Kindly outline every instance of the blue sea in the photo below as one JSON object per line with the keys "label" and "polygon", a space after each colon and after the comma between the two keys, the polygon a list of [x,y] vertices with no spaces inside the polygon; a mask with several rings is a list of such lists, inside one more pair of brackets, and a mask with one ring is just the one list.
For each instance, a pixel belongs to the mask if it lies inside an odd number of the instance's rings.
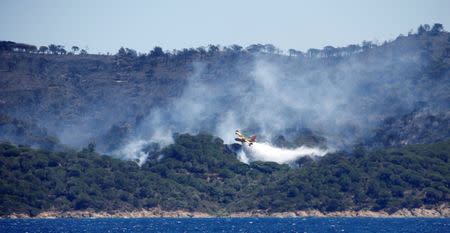
{"label": "blue sea", "polygon": [[386,232],[390,233],[399,232],[437,232],[441,233],[450,232],[450,218],[202,218],[152,218],[130,219],[113,218],[109,219],[0,219],[0,233],[52,232],[56,233],[71,232],[109,232],[113,233],[118,232],[149,232],[153,233],[160,232],[264,232],[306,232],[310,233],[317,232]]}

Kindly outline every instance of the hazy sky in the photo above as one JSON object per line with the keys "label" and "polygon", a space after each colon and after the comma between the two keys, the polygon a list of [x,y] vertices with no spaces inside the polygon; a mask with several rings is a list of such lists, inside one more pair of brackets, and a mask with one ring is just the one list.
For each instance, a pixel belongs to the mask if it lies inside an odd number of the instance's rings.
{"label": "hazy sky", "polygon": [[98,0],[0,0],[0,40],[9,40],[37,45],[60,44],[70,48],[73,44],[87,49],[90,53],[105,52],[115,53],[121,46],[132,48],[140,52],[147,52],[157,45],[167,50],[204,46],[211,44],[229,45],[234,44],[245,46],[256,43],[270,43],[284,50],[292,48],[304,51],[310,48],[321,48],[327,45],[342,46],[367,40],[375,40],[382,41],[396,38],[400,33],[407,34],[409,30],[416,29],[419,24],[441,22],[447,31],[450,27],[450,0],[373,0],[297,1],[279,0],[275,1],[253,0],[225,0],[221,1],[207,0],[165,0],[129,1]]}

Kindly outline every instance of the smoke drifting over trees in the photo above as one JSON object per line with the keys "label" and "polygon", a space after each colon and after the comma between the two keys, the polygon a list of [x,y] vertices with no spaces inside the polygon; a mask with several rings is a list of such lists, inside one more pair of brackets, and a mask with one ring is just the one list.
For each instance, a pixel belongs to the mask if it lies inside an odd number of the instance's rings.
{"label": "smoke drifting over trees", "polygon": [[[212,65],[204,62],[194,62],[194,73],[187,80],[187,85],[181,95],[162,107],[154,108],[144,122],[142,132],[198,133],[203,131],[212,132],[229,143],[233,142],[233,130],[239,128],[259,135],[262,141],[271,142],[280,135],[292,140],[296,138],[303,129],[311,129],[314,133],[325,137],[327,148],[340,150],[371,140],[375,129],[384,124],[384,119],[402,116],[420,108],[439,109],[449,103],[446,94],[448,87],[443,88],[442,83],[449,78],[445,72],[439,76],[429,73],[437,60],[431,50],[427,50],[423,45],[440,46],[436,42],[426,41],[418,35],[409,38],[399,37],[396,41],[378,47],[369,42],[364,42],[361,48],[363,52],[348,57],[336,55],[335,49],[329,46],[318,52],[324,58],[310,59],[293,59],[284,56],[268,55],[274,53],[269,50],[246,58],[225,59],[226,72],[217,72],[217,64]],[[253,46],[250,51],[262,51],[265,46]],[[137,138],[156,139],[138,133]]]}
{"label": "smoke drifting over trees", "polygon": [[[332,150],[351,149],[355,144],[374,145],[413,142],[414,135],[403,135],[402,140],[390,139],[376,132],[386,124],[413,112],[427,111],[426,119],[437,114],[444,124],[448,110],[449,94],[449,34],[443,30],[442,25],[436,24],[432,26],[420,25],[417,34],[401,35],[393,41],[380,44],[365,41],[359,45],[351,45],[340,48],[328,46],[303,52],[292,49],[286,56],[273,45],[254,44],[246,48],[236,45],[222,47],[214,45],[199,48],[168,52],[157,46],[147,54],[139,54],[130,48],[121,48],[115,56],[81,54],[79,46],[73,46],[69,55],[62,46],[52,45],[35,49],[28,45],[11,42],[1,42],[2,57],[1,67],[4,72],[2,99],[3,113],[19,119],[31,119],[51,133],[57,135],[63,144],[82,146],[95,141],[97,150],[129,158],[146,156],[145,149],[154,142],[163,146],[172,143],[172,134],[208,132],[223,138],[226,143],[233,143],[234,129],[239,128],[248,133],[257,133],[259,140],[283,147],[295,148],[303,145]],[[431,142],[438,138],[432,137]]]}

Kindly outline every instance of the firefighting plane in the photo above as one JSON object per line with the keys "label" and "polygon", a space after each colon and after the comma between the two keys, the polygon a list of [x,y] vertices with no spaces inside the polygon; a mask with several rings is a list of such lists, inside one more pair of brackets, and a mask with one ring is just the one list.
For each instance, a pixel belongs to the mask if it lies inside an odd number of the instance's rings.
{"label": "firefighting plane", "polygon": [[237,136],[235,139],[235,141],[238,141],[244,144],[247,142],[250,147],[256,140],[256,135],[253,135],[249,138],[245,137],[240,131],[238,128],[235,132],[235,133]]}

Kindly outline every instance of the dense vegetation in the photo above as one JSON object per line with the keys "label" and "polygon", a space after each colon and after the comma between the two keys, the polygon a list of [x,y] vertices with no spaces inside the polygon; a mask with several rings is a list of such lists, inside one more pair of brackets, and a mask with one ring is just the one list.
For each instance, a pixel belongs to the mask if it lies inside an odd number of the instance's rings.
{"label": "dense vegetation", "polygon": [[255,162],[248,165],[238,161],[227,145],[220,139],[204,134],[193,136],[185,134],[176,136],[175,143],[161,150],[147,149],[153,152],[146,163],[140,167],[134,162],[121,160],[97,154],[93,143],[80,151],[53,152],[33,149],[27,146],[17,146],[7,143],[0,144],[0,215],[21,212],[33,215],[45,210],[130,210],[157,207],[167,210],[183,209],[218,213],[253,210],[282,211],[309,209],[318,209],[324,211],[330,211],[354,209],[366,209],[394,211],[400,208],[412,208],[424,206],[436,206],[450,201],[449,185],[450,181],[450,141],[444,141],[439,143],[369,151],[358,149],[351,154],[337,153],[328,155],[316,161],[306,158],[299,161],[296,168],[269,162]]}

